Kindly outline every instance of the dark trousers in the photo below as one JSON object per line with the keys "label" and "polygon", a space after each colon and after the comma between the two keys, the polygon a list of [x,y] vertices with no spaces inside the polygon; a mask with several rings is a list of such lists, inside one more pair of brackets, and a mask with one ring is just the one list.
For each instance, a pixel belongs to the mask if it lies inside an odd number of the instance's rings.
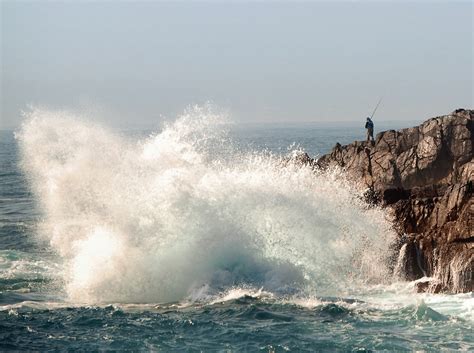
{"label": "dark trousers", "polygon": [[373,133],[373,129],[371,128],[367,128],[367,139],[368,143],[370,141],[374,141]]}

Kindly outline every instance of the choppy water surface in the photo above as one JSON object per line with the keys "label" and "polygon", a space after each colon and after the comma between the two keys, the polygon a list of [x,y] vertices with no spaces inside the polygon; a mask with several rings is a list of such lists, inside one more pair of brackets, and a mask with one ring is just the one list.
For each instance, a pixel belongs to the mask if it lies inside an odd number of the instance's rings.
{"label": "choppy water surface", "polygon": [[394,233],[385,211],[367,207],[360,198],[360,190],[337,171],[320,172],[288,163],[286,157],[303,148],[312,155],[327,152],[336,141],[347,143],[364,135],[353,128],[309,125],[236,126],[207,108],[194,108],[155,132],[116,132],[66,112],[32,111],[14,137],[13,132],[0,132],[0,349],[118,349],[222,351],[407,350],[474,350],[473,325],[473,293],[458,295],[414,294],[413,283],[400,282],[392,274]]}

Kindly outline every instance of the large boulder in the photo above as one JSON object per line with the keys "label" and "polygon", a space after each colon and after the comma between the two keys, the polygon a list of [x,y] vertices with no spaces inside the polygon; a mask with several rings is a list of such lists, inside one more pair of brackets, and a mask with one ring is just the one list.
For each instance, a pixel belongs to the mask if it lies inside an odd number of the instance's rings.
{"label": "large boulder", "polygon": [[424,276],[433,277],[432,284],[418,287],[426,290],[451,292],[455,293],[473,291],[474,287],[474,211],[473,190],[474,168],[473,154],[474,146],[474,110],[459,109],[450,114],[430,119],[418,126],[406,129],[385,131],[377,134],[375,143],[357,141],[345,146],[337,144],[330,153],[321,157],[315,164],[322,169],[331,166],[340,166],[357,181],[360,187],[366,188],[371,200],[391,209],[394,216],[396,227],[401,237],[400,246],[406,253],[398,259],[405,262],[397,267],[404,269],[402,275],[411,280]]}

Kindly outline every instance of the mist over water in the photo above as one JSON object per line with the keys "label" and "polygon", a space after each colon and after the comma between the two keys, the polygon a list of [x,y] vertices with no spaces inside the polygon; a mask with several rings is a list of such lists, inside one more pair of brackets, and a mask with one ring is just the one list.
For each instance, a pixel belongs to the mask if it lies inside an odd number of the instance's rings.
{"label": "mist over water", "polygon": [[234,288],[261,289],[278,296],[347,295],[368,285],[390,282],[389,247],[395,236],[384,212],[375,208],[369,208],[360,200],[360,192],[336,170],[324,172],[287,162],[284,157],[266,152],[244,151],[237,147],[228,134],[229,120],[209,107],[193,107],[159,131],[144,139],[133,139],[64,111],[32,110],[17,135],[21,151],[22,165],[43,214],[38,236],[45,238],[61,259],[60,275],[69,301],[84,303],[156,303],[188,300],[209,301]]}

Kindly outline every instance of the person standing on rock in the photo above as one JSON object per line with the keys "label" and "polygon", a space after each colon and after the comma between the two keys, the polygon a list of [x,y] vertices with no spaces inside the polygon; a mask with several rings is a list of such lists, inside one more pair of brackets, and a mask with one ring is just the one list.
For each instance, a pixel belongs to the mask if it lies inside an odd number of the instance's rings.
{"label": "person standing on rock", "polygon": [[375,142],[373,135],[374,126],[373,122],[370,117],[367,117],[365,127],[367,130],[367,142],[371,142],[369,141],[373,142],[371,143]]}

